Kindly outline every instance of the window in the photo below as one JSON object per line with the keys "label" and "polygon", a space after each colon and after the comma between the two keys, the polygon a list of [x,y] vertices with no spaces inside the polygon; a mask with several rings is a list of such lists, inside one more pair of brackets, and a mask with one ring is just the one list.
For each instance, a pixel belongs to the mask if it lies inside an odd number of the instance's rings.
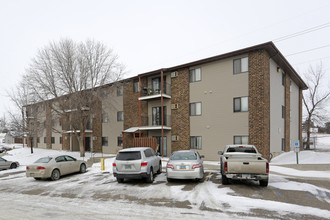
{"label": "window", "polygon": [[117,89],[117,96],[122,96],[123,94],[123,86],[118,86]]}
{"label": "window", "polygon": [[190,72],[190,82],[194,82],[201,81],[201,68],[197,68],[195,69],[191,69]]}
{"label": "window", "polygon": [[[152,81],[152,90],[154,94],[160,94],[161,92],[161,77],[156,77],[158,78],[153,78]],[[166,76],[163,76],[163,93],[167,94],[166,93]]]}
{"label": "window", "polygon": [[123,138],[121,137],[117,137],[117,146],[122,147],[123,145]]}
{"label": "window", "polygon": [[119,111],[118,113],[117,111],[117,121],[123,121],[124,119],[124,112],[123,111]]}
{"label": "window", "polygon": [[247,112],[248,110],[248,97],[237,97],[239,98],[234,98],[234,112]]}
{"label": "window", "polygon": [[108,146],[108,137],[102,137],[102,146]]}
{"label": "window", "polygon": [[281,146],[282,151],[285,151],[285,139],[283,138],[282,137]]}
{"label": "window", "polygon": [[282,73],[282,85],[285,86],[285,73]]}
{"label": "window", "polygon": [[198,103],[190,103],[190,116],[196,116],[201,115],[201,109],[202,111],[201,106],[201,102],[196,102]]}
{"label": "window", "polygon": [[139,92],[139,81],[135,81],[137,82],[134,82],[133,87],[133,92],[135,93]]}
{"label": "window", "polygon": [[47,143],[47,139],[48,138],[44,137],[44,143]]}
{"label": "window", "polygon": [[62,144],[62,137],[59,137],[59,143]]}
{"label": "window", "polygon": [[37,143],[40,143],[40,137],[37,137]]}
{"label": "window", "polygon": [[248,141],[248,136],[234,136],[234,144],[248,144],[249,140]]}
{"label": "window", "polygon": [[102,123],[107,123],[108,121],[108,113],[103,113],[102,116]]}
{"label": "window", "polygon": [[151,150],[149,149],[148,149],[144,151],[145,156],[148,157],[152,157],[153,155]]}
{"label": "window", "polygon": [[284,120],[285,116],[285,106],[282,105],[282,117]]}
{"label": "window", "polygon": [[[155,126],[162,125],[162,121],[161,117],[162,115],[161,111],[161,107],[152,107],[152,125]],[[163,125],[167,125],[167,123],[166,118],[167,120],[166,113],[167,109],[166,106],[163,106]]]}
{"label": "window", "polygon": [[234,74],[236,74],[246,72],[248,71],[248,57],[243,57],[245,58],[234,59],[233,63],[234,69]]}
{"label": "window", "polygon": [[54,144],[55,144],[55,138],[53,137],[51,137],[51,143]]}
{"label": "window", "polygon": [[190,148],[193,149],[202,149],[202,137],[200,136],[191,136],[190,139]]}

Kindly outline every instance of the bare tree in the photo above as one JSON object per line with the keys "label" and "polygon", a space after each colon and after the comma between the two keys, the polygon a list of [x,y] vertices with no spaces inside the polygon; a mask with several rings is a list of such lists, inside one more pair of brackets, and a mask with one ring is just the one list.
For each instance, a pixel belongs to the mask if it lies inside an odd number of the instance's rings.
{"label": "bare tree", "polygon": [[[118,56],[110,49],[103,44],[92,40],[77,43],[69,39],[64,39],[57,42],[52,42],[47,46],[38,51],[37,55],[33,60],[26,72],[23,81],[27,83],[29,96],[35,97],[35,100],[29,100],[27,105],[27,118],[42,108],[46,109],[43,118],[46,115],[51,118],[51,122],[47,122],[41,123],[35,119],[34,125],[47,127],[51,127],[53,132],[63,132],[62,129],[56,129],[53,125],[53,121],[64,120],[63,129],[77,138],[79,145],[80,155],[84,156],[85,151],[83,143],[84,143],[85,132],[89,127],[90,122],[98,109],[99,98],[98,87],[118,80],[122,78],[126,67],[118,61]],[[40,119],[40,114],[37,115]]]}
{"label": "bare tree", "polygon": [[326,119],[326,109],[324,105],[330,96],[330,85],[324,85],[325,73],[322,63],[314,68],[311,66],[308,71],[305,75],[306,83],[309,89],[304,92],[303,99],[304,106],[307,114],[306,118],[307,142],[306,149],[310,149],[310,130],[312,123],[317,124],[322,124]]}

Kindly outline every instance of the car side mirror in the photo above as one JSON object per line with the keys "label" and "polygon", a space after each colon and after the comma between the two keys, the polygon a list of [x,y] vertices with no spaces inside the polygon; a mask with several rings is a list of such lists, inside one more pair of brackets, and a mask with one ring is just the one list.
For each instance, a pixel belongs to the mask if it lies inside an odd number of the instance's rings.
{"label": "car side mirror", "polygon": [[200,156],[201,159],[206,157],[203,155]]}
{"label": "car side mirror", "polygon": [[160,153],[158,151],[156,155],[159,156],[160,156]]}
{"label": "car side mirror", "polygon": [[223,151],[218,151],[218,155],[223,155]]}

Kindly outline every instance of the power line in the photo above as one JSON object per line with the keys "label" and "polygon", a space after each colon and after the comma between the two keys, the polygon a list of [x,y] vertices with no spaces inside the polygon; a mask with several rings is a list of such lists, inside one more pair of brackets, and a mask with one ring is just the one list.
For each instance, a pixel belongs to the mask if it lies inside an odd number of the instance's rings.
{"label": "power line", "polygon": [[330,22],[327,23],[310,28],[291,34],[278,38],[273,40],[273,42],[278,42],[282,41],[295,37],[306,34],[312,32],[329,27],[330,27]]}
{"label": "power line", "polygon": [[303,51],[302,51],[295,53],[287,55],[284,56],[286,57],[291,56],[303,53],[312,51],[320,49],[327,47],[329,47],[330,45],[326,45],[316,48],[311,49]]}
{"label": "power line", "polygon": [[326,57],[324,57],[316,59],[306,61],[299,63],[298,63],[291,64],[295,66],[307,63],[310,63],[311,62],[324,60],[330,58],[330,56]]}

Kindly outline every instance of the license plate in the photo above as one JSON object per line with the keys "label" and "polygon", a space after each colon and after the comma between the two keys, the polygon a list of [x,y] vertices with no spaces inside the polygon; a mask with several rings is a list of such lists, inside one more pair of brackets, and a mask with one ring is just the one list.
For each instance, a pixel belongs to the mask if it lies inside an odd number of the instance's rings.
{"label": "license plate", "polygon": [[36,175],[34,173],[30,173],[30,176],[33,177]]}
{"label": "license plate", "polygon": [[242,178],[249,179],[251,177],[250,174],[242,174]]}
{"label": "license plate", "polygon": [[181,164],[180,169],[186,169],[186,166],[182,165]]}
{"label": "license plate", "polygon": [[125,169],[131,169],[131,165],[125,165]]}

